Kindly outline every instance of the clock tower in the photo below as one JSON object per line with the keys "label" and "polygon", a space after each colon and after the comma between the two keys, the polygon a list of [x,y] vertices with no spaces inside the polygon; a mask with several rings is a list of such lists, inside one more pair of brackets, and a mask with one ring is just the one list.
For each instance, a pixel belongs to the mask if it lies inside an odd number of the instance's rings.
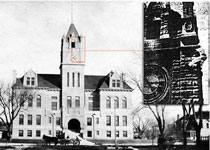
{"label": "clock tower", "polygon": [[84,114],[83,108],[84,106],[84,65],[85,67],[84,60],[84,37],[80,36],[77,31],[75,26],[72,22],[71,24],[66,35],[63,36],[61,40],[61,60],[60,69],[62,86],[61,97],[61,102],[62,128],[64,129],[68,129],[76,132],[80,132],[83,127],[83,123],[82,122]]}

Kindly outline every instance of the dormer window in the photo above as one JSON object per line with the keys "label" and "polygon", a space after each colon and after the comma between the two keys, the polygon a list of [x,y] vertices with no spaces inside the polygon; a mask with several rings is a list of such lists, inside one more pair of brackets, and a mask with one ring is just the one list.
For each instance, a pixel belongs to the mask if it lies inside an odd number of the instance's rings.
{"label": "dormer window", "polygon": [[33,77],[27,77],[27,79],[26,84],[29,85],[35,85],[35,78]]}
{"label": "dormer window", "polygon": [[120,87],[120,80],[117,80],[117,87]]}
{"label": "dormer window", "polygon": [[33,70],[29,70],[29,71],[25,73],[24,77],[24,81],[23,82],[24,86],[37,86],[37,75],[36,74]]}
{"label": "dormer window", "polygon": [[120,80],[112,80],[112,87],[120,87]]}
{"label": "dormer window", "polygon": [[31,79],[31,85],[35,85],[35,78],[33,76]]}
{"label": "dormer window", "polygon": [[30,85],[30,77],[27,77],[27,85]]}
{"label": "dormer window", "polygon": [[115,87],[115,81],[117,80],[112,80],[112,87]]}

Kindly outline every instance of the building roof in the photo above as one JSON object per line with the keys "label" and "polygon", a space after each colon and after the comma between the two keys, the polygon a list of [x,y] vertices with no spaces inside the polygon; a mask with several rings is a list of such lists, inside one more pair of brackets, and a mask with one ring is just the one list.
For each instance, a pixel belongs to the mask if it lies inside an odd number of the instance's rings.
{"label": "building roof", "polygon": [[[94,89],[105,88],[109,88],[109,74],[105,76],[99,76],[89,75],[85,75],[85,89]],[[132,89],[127,83],[123,81],[123,89]]]}
{"label": "building roof", "polygon": [[[208,111],[202,111],[202,119],[206,119],[209,120],[210,118],[209,119],[209,114],[210,112]],[[195,112],[196,118],[199,118],[199,112]],[[177,120],[175,121],[178,122],[183,120],[183,117],[182,117]],[[190,115],[190,119],[191,118],[195,117],[192,115],[194,114]]]}
{"label": "building roof", "polygon": [[[109,74],[105,76],[89,75],[85,75],[85,89],[89,89],[94,90],[101,88],[109,88]],[[58,74],[37,74],[38,80],[38,87],[56,88],[62,89],[61,88],[61,76]],[[17,78],[16,83],[15,82],[14,86],[23,86],[23,77],[19,78]],[[125,82],[123,82],[123,89],[133,89]]]}
{"label": "building roof", "polygon": [[74,33],[75,36],[79,36],[79,35],[74,24],[72,22],[68,30],[67,35],[68,36],[72,35]]}
{"label": "building roof", "polygon": [[[59,74],[37,74],[38,80],[38,87],[42,87],[55,88],[61,88],[61,78]],[[17,77],[16,82],[13,86],[23,86],[23,77],[19,78],[18,79]]]}

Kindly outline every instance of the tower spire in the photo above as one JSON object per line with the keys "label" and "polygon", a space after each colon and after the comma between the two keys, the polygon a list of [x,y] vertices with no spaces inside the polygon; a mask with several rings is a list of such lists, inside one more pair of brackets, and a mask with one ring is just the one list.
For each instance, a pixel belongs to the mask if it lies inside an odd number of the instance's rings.
{"label": "tower spire", "polygon": [[73,23],[73,1],[71,4],[71,23]]}

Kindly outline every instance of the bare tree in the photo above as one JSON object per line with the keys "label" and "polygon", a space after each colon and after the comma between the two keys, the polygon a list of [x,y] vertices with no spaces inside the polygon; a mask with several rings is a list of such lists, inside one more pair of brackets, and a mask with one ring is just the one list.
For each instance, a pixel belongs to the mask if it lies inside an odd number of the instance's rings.
{"label": "bare tree", "polygon": [[[134,54],[133,56],[132,63],[131,61],[133,68],[135,65],[137,69],[136,70],[132,70],[128,68],[125,68],[126,72],[125,77],[126,82],[130,83],[133,87],[135,89],[143,95],[144,90],[143,87],[143,67],[142,68],[139,66],[143,66],[143,53],[142,52],[134,51],[133,54]],[[144,109],[149,109],[152,114],[154,117],[157,123],[161,139],[163,139],[159,141],[162,143],[164,143],[164,139],[165,121],[165,109],[166,105],[161,105],[157,104],[151,105],[147,103],[146,102],[143,106],[143,96],[139,98],[139,102],[142,102],[137,109],[133,111],[133,115],[137,114],[141,109],[146,108]]]}
{"label": "bare tree", "polygon": [[21,109],[23,109],[23,107],[22,107],[24,104],[32,94],[33,93],[29,92],[31,90],[24,89],[26,90],[20,89],[15,89],[9,85],[5,86],[2,84],[1,83],[0,90],[0,118],[3,123],[6,127],[7,131],[7,141],[10,141],[12,133],[13,122],[18,115]]}
{"label": "bare tree", "polygon": [[186,131],[187,125],[192,125],[195,130],[196,134],[196,144],[199,145],[201,144],[201,129],[203,124],[202,115],[202,111],[203,103],[199,104],[197,113],[195,110],[195,106],[193,100],[192,100],[190,104],[188,106],[189,108],[187,109],[185,104],[182,104],[183,108],[183,130],[184,128],[183,133],[184,140],[183,144],[186,145],[187,141],[186,136]]}
{"label": "bare tree", "polygon": [[164,144],[165,140],[164,129],[165,131],[165,112],[164,114],[165,110],[165,106],[167,105],[159,105],[155,104],[154,107],[156,108],[152,108],[148,103],[148,107],[152,113],[156,120],[157,121],[160,134],[160,139],[159,143],[162,144]]}
{"label": "bare tree", "polygon": [[142,115],[138,113],[136,114],[134,114],[133,119],[133,125],[135,129],[138,133],[138,137],[141,138],[143,137],[143,135],[148,128],[149,128],[151,121],[149,118],[142,119],[144,118],[140,116]]}

